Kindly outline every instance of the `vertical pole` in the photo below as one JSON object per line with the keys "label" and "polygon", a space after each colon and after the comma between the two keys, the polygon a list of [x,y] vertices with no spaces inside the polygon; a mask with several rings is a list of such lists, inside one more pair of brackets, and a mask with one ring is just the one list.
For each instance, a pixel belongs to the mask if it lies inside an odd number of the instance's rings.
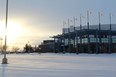
{"label": "vertical pole", "polygon": [[80,13],[80,30],[82,30],[82,17]]}
{"label": "vertical pole", "polygon": [[87,11],[87,28],[89,31],[89,11]]}
{"label": "vertical pole", "polygon": [[101,30],[101,13],[99,11],[99,30]]}
{"label": "vertical pole", "polygon": [[110,20],[110,25],[109,38],[109,53],[111,53],[111,51],[112,39],[111,33],[112,27],[111,28],[112,24],[111,26],[111,18],[112,20],[111,16],[112,17],[110,12],[109,16]]}
{"label": "vertical pole", "polygon": [[63,49],[63,53],[65,53],[65,22],[63,20],[63,38],[64,42]]}
{"label": "vertical pole", "polygon": [[68,37],[68,41],[69,51],[69,53],[71,49],[70,46],[70,26],[69,28],[70,24],[70,20],[68,18],[68,32],[69,36]]}
{"label": "vertical pole", "polygon": [[5,48],[4,53],[4,57],[2,61],[2,64],[7,64],[6,52],[7,46],[7,28],[8,16],[8,0],[6,0],[6,17],[5,30],[6,34],[5,35]]}
{"label": "vertical pole", "polygon": [[[75,25],[75,42],[76,40],[75,47],[76,52],[78,55],[78,39],[76,27]],[[75,20],[77,20],[76,18]]]}
{"label": "vertical pole", "polygon": [[109,35],[108,39],[109,41],[108,45],[109,45],[108,49],[109,48],[108,52],[109,51],[108,53],[112,52],[111,51],[111,45],[110,47],[111,43],[111,37],[110,33],[111,35],[110,31],[109,29],[108,35]]}
{"label": "vertical pole", "polygon": [[[90,39],[89,34],[88,32],[87,38],[88,36],[88,53],[92,53],[90,51]],[[87,11],[87,28],[89,32],[89,12],[89,11]]]}
{"label": "vertical pole", "polygon": [[76,52],[78,55],[78,40],[77,31],[76,34]]}
{"label": "vertical pole", "polygon": [[96,28],[96,55],[98,52],[98,30]]}
{"label": "vertical pole", "polygon": [[99,11],[99,53],[101,50],[101,13]]}
{"label": "vertical pole", "polygon": [[[80,31],[83,31],[82,30],[82,17],[80,13]],[[82,34],[80,34],[80,47],[82,53]],[[81,33],[82,33],[83,32],[81,32]]]}
{"label": "vertical pole", "polygon": [[76,41],[76,33],[75,24],[76,18],[74,16],[74,48],[76,51],[75,39]]}
{"label": "vertical pole", "polygon": [[111,28],[112,24],[111,26],[112,22],[112,17],[111,13],[109,14],[110,20],[110,31],[112,30],[112,26]]}
{"label": "vertical pole", "polygon": [[56,44],[55,40],[55,36],[54,38],[54,54],[56,51],[56,45],[55,42]]}

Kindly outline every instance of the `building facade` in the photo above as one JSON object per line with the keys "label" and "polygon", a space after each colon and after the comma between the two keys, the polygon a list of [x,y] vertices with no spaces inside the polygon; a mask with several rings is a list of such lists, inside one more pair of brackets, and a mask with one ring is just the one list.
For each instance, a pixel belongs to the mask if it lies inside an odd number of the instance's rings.
{"label": "building facade", "polygon": [[39,44],[39,50],[42,52],[54,52],[54,40],[44,40],[40,46]]}
{"label": "building facade", "polygon": [[100,24],[98,25],[90,25],[88,26],[90,27],[86,26],[81,27],[83,26],[76,27],[72,26],[68,28],[63,28],[63,30],[62,34],[61,34],[54,36],[53,37],[55,42],[54,45],[57,44],[57,46],[58,47],[54,46],[55,48],[54,49],[56,52],[56,47],[57,49],[58,52],[63,52],[78,53],[115,53],[116,51],[116,24],[106,24],[100,25]]}

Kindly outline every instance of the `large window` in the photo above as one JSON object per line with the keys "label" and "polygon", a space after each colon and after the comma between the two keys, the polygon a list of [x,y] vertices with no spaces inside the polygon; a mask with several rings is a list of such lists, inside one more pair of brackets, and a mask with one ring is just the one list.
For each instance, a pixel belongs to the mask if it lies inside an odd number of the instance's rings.
{"label": "large window", "polygon": [[82,43],[88,43],[88,39],[87,38],[83,38],[82,41]]}
{"label": "large window", "polygon": [[102,38],[101,41],[102,39],[102,43],[108,43],[108,38]]}
{"label": "large window", "polygon": [[112,43],[116,43],[116,38],[112,38]]}
{"label": "large window", "polygon": [[90,38],[90,42],[93,43],[99,42],[99,38],[95,39],[97,38]]}

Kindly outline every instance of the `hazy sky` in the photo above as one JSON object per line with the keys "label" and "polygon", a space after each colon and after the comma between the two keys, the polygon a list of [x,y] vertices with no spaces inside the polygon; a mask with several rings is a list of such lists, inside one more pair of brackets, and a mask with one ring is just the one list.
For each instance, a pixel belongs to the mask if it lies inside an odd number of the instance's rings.
{"label": "hazy sky", "polygon": [[[115,23],[116,19],[115,13],[116,15],[116,8],[115,10],[116,4],[116,0],[9,0],[9,16],[8,21],[9,23],[12,22],[20,25],[21,28],[17,27],[10,27],[16,25],[8,25],[9,27],[7,28],[13,28],[11,33],[14,33],[19,30],[18,29],[21,31],[18,32],[20,32],[17,37],[13,37],[16,39],[13,39],[9,40],[9,39],[11,36],[8,37],[8,43],[13,46],[18,45],[16,46],[20,45],[24,46],[29,40],[30,44],[35,45],[39,44],[43,41],[41,40],[49,39],[49,36],[57,35],[57,34],[61,33],[62,29],[62,22],[65,21],[67,22],[67,19],[72,19],[74,16],[78,18],[76,19],[79,19],[80,12],[85,18],[83,20],[83,24],[81,25],[85,25],[86,23],[86,14],[87,10],[91,11],[92,13],[90,17],[90,24],[98,24],[98,12],[102,12],[103,14],[103,16],[101,18],[101,23],[104,24],[108,24],[109,22],[109,14],[110,12],[115,15],[112,18],[112,23]],[[0,22],[6,21],[5,20],[5,1],[7,0],[0,0]],[[76,23],[77,27],[79,25],[79,21],[77,21]],[[0,26],[4,26],[2,25],[0,25]],[[4,37],[2,36],[1,36],[2,38]],[[23,29],[21,30],[19,29]]]}

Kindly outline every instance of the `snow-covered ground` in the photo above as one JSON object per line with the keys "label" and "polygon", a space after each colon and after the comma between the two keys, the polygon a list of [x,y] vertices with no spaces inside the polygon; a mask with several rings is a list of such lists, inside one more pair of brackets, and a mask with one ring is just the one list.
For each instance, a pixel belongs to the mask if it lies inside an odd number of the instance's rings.
{"label": "snow-covered ground", "polygon": [[[72,54],[57,54],[47,53],[39,55],[39,54],[34,53],[32,54],[11,54],[7,55],[8,61],[9,64],[6,65],[0,64],[0,77],[116,77],[116,54],[78,54],[80,55]],[[0,55],[1,60],[0,61],[1,63],[2,61],[3,55]]]}

